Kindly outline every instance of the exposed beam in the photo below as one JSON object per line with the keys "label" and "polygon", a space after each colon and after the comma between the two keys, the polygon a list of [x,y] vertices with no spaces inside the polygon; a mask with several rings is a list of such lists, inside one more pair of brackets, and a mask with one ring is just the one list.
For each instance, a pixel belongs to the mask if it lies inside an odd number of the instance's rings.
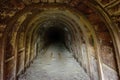
{"label": "exposed beam", "polygon": [[0,33],[0,37],[2,37],[2,35],[4,34]]}
{"label": "exposed beam", "polygon": [[116,7],[115,6],[120,4],[120,0],[117,0],[117,1],[106,6],[103,8],[109,9],[114,8],[112,7]]}
{"label": "exposed beam", "polygon": [[110,16],[120,16],[120,10],[119,10],[115,12]]}
{"label": "exposed beam", "polygon": [[119,0],[113,0],[108,3],[103,6],[106,7],[107,7],[117,2]]}

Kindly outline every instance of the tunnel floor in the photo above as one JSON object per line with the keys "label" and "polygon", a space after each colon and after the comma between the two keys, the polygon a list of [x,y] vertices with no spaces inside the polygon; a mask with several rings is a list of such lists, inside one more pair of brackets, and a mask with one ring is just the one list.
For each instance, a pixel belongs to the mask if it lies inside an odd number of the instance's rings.
{"label": "tunnel floor", "polygon": [[87,74],[79,64],[77,61],[76,63],[76,61],[72,55],[73,54],[69,52],[64,46],[65,45],[59,44],[54,44],[49,46],[44,54],[39,54],[32,64],[31,64],[30,68],[28,68],[24,74],[20,75],[19,79],[17,80],[90,80],[88,75]]}

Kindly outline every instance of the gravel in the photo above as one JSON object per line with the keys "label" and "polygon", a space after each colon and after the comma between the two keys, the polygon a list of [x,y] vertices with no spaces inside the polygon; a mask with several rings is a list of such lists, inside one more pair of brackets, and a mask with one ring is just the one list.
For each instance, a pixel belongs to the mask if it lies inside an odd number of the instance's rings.
{"label": "gravel", "polygon": [[19,79],[17,80],[90,80],[89,76],[87,74],[80,65],[76,61],[72,55],[73,54],[68,51],[67,50],[64,46],[65,45],[59,44],[55,44],[50,46],[49,47],[47,50],[44,54],[39,54],[32,64],[31,65],[24,74],[20,75]]}

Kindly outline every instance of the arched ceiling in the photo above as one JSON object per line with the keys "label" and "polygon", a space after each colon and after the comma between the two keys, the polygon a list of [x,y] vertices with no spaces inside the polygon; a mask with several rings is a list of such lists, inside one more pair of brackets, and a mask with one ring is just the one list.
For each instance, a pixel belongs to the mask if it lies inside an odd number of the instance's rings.
{"label": "arched ceiling", "polygon": [[[120,5],[120,0],[83,0],[85,1],[79,0],[0,0],[0,36],[2,39],[4,31],[5,32],[11,32],[12,28],[14,28],[16,26],[24,26],[29,23],[34,22],[34,19],[35,15],[36,15],[48,8],[59,8],[59,9],[64,11],[65,9],[66,8],[70,10],[74,13],[80,13],[82,17],[85,17],[86,21],[84,21],[84,24],[88,24],[88,22],[92,25],[96,32],[96,35],[100,37],[98,38],[106,43],[104,44],[111,44],[111,37],[109,36],[111,35],[113,39],[112,40],[113,42],[114,37],[116,38],[115,41],[117,41],[113,44],[119,44],[120,42],[119,43],[120,38],[118,38],[118,37],[120,33],[120,8],[119,3]],[[120,45],[116,46],[119,47],[120,47]],[[119,52],[120,52],[119,48],[118,51]],[[30,24],[33,25],[35,24]],[[110,34],[108,33],[110,32]],[[13,26],[14,24],[14,27]]]}
{"label": "arched ceiling", "polygon": [[[69,7],[70,10],[70,7],[73,11],[74,13],[74,10],[79,13],[80,12],[94,27],[99,36],[103,39],[102,40],[109,42],[111,42],[111,39],[107,39],[104,37],[109,37],[109,35],[107,29],[108,27],[109,31],[112,31],[111,35],[112,34],[116,35],[120,34],[120,0],[83,0],[85,1],[79,0],[0,0],[0,37],[4,36],[3,35],[3,32],[7,30],[4,30],[11,25],[8,25],[8,23],[10,23],[12,24],[12,22],[17,21],[17,20],[22,14],[26,14],[20,19],[21,23],[21,24],[26,21],[26,23],[29,21],[29,17],[32,19],[33,17],[34,19],[34,15],[38,14],[42,9],[42,8],[46,9],[44,8],[55,7],[53,8],[59,7],[63,7],[63,11],[64,9],[64,7]],[[25,20],[25,16],[28,18],[28,21],[27,19]],[[27,15],[31,15],[32,13],[32,16],[31,16],[27,16]],[[37,9],[35,8],[41,8],[39,9],[35,10]],[[102,35],[105,34],[107,35]],[[27,12],[29,13],[26,13]],[[11,21],[12,20],[14,21]],[[12,27],[12,25],[11,26]]]}
{"label": "arched ceiling", "polygon": [[[6,36],[9,41],[14,41],[10,43],[15,47],[14,45],[16,37],[17,37],[17,32],[19,35],[19,31],[25,31],[26,40],[27,38],[29,39],[37,33],[39,32],[40,27],[41,23],[45,22],[49,20],[57,21],[57,20],[63,23],[66,25],[69,25],[68,29],[70,30],[71,34],[72,34],[76,35],[74,36],[75,38],[77,35],[76,42],[77,45],[77,38],[82,37],[78,35],[75,34],[79,32],[81,32],[78,34],[83,34],[86,40],[85,41],[89,43],[88,41],[91,35],[94,39],[94,41],[99,41],[99,43],[107,45],[113,48],[113,44],[114,45],[116,56],[118,66],[120,66],[120,59],[119,61],[120,55],[120,34],[120,0],[0,0],[0,39]],[[103,59],[103,62],[114,69],[114,65],[107,62],[106,57],[104,61]],[[97,50],[99,49],[97,42],[95,42],[97,48],[96,53],[101,53]],[[99,59],[100,55],[96,55],[98,56],[98,62],[100,61]],[[102,79],[103,76],[104,75],[100,75]],[[28,47],[30,47],[30,44],[28,44]],[[120,67],[119,69],[119,75],[120,73]],[[52,14],[52,15],[50,14],[51,12]],[[109,60],[111,58],[110,56]],[[102,66],[100,65],[99,65],[100,67]],[[11,34],[14,33],[16,34]],[[47,13],[48,11],[48,15]],[[96,37],[97,35],[97,39]]]}
{"label": "arched ceiling", "polygon": [[89,20],[97,21],[98,24],[99,20],[95,14],[100,12],[96,12],[96,10],[94,11],[89,8],[90,6],[92,9],[92,6],[96,7],[98,9],[100,6],[101,8],[110,18],[116,25],[117,26],[120,28],[120,10],[119,10],[120,8],[119,3],[120,5],[120,0],[83,0],[85,1],[79,0],[8,0],[10,1],[6,0],[0,0],[0,36],[2,36],[2,31],[3,33],[5,26],[6,28],[6,23],[10,21],[8,20],[11,20],[11,16],[12,17],[18,12],[22,10],[26,7],[29,6],[29,7],[36,4],[40,4],[44,6],[45,8],[44,4],[45,5],[49,3],[52,4],[57,3],[54,5],[60,4],[61,6],[65,5],[63,6],[68,6],[73,7],[80,11],[81,12],[89,18]]}

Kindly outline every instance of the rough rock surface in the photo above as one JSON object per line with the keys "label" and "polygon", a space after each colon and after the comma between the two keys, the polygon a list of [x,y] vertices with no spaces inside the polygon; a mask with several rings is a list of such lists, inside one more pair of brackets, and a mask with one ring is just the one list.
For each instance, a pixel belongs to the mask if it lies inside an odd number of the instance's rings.
{"label": "rough rock surface", "polygon": [[49,47],[45,53],[46,54],[40,54],[36,57],[38,58],[34,60],[33,64],[31,64],[30,68],[28,68],[26,72],[19,77],[19,80],[90,80],[88,75],[87,75],[83,69],[79,64],[79,62],[78,64],[74,58],[73,59],[72,53],[69,52],[63,45],[59,44],[54,44]]}

